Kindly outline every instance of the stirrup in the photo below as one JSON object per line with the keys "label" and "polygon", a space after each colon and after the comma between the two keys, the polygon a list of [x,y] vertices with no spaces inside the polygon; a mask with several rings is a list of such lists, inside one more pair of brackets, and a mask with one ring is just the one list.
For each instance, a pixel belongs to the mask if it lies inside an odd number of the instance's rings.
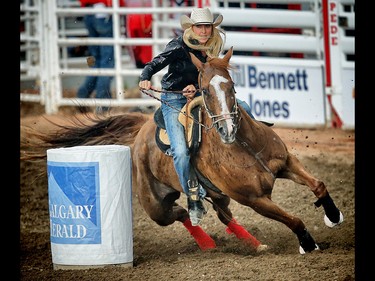
{"label": "stirrup", "polygon": [[188,211],[191,222],[193,226],[199,225],[203,218],[203,217],[207,212],[207,211],[204,207],[203,203],[201,199],[196,200],[198,201],[191,200],[189,197],[188,199]]}
{"label": "stirrup", "polygon": [[188,197],[193,201],[198,201],[199,199],[199,184],[197,180],[188,180],[187,182],[189,190],[189,192]]}

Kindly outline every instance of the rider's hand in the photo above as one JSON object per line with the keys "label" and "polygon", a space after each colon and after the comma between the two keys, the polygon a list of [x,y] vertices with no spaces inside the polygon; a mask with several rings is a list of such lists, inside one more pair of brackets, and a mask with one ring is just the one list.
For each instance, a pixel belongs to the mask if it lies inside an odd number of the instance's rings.
{"label": "rider's hand", "polygon": [[193,99],[195,95],[196,91],[196,89],[194,85],[191,84],[187,86],[183,89],[183,94],[186,98],[191,99]]}
{"label": "rider's hand", "polygon": [[149,90],[151,87],[151,81],[147,80],[144,80],[139,82],[139,87],[145,89],[145,90]]}

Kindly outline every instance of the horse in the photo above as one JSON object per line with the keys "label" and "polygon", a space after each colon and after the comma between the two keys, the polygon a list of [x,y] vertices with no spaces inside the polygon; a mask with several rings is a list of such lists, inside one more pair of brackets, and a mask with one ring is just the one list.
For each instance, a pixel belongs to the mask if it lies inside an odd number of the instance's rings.
{"label": "horse", "polygon": [[[312,175],[295,156],[289,152],[286,145],[268,124],[251,118],[238,103],[235,94],[234,84],[229,71],[231,67],[230,62],[233,52],[232,46],[222,58],[210,58],[204,63],[191,54],[191,59],[199,71],[199,90],[201,94],[201,102],[197,105],[200,113],[199,118],[193,117],[186,108],[182,113],[191,122],[198,124],[201,129],[199,146],[191,157],[192,165],[199,175],[198,180],[207,192],[205,199],[211,203],[218,218],[224,225],[228,233],[232,233],[247,246],[258,253],[269,249],[268,245],[263,244],[243,227],[234,217],[229,207],[231,200],[251,208],[261,215],[284,224],[296,235],[299,243],[299,253],[303,254],[320,249],[301,219],[286,212],[273,202],[271,197],[276,178],[288,179],[308,187],[317,199],[315,206],[323,206],[325,224],[331,228],[343,223],[343,214],[336,206],[324,183]],[[165,227],[179,221],[187,229],[202,251],[217,247],[214,239],[198,225],[192,226],[187,209],[176,202],[183,191],[174,168],[171,155],[162,150],[157,142],[156,132],[159,128],[152,115],[139,112],[131,112],[115,115],[91,117],[91,122],[87,123],[83,122],[72,125],[59,125],[61,129],[49,134],[35,133],[39,142],[33,149],[34,156],[25,153],[24,159],[45,159],[47,148],[68,147],[83,145],[95,145],[118,144],[129,146],[131,150],[133,186],[140,204],[151,219],[160,226]],[[31,146],[30,137],[27,144]]]}

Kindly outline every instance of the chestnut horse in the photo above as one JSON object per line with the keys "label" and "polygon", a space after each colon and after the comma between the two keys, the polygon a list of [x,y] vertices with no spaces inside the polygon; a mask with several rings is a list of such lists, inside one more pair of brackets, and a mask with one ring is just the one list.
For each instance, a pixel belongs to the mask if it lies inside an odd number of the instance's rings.
{"label": "chestnut horse", "polygon": [[[267,248],[235,220],[229,207],[231,199],[251,208],[263,216],[283,223],[295,233],[299,242],[299,252],[303,254],[319,249],[302,220],[284,211],[272,201],[271,196],[276,178],[289,179],[299,184],[307,186],[318,199],[314,205],[324,207],[324,221],[327,226],[333,227],[343,222],[343,215],[335,205],[324,183],[310,174],[296,157],[290,153],[280,137],[268,126],[262,122],[253,119],[237,103],[233,82],[229,73],[230,66],[229,62],[233,52],[232,47],[223,58],[213,58],[204,63],[191,54],[192,61],[199,71],[199,89],[202,94],[201,118],[193,120],[202,127],[199,148],[192,157],[192,164],[198,172],[201,185],[207,190],[206,200],[211,202],[219,219],[227,228],[227,232],[233,233],[247,245],[258,252]],[[216,247],[215,241],[199,226],[192,226],[187,210],[176,202],[183,191],[174,169],[172,157],[161,150],[155,140],[156,124],[151,116],[135,112],[98,118],[92,117],[91,124],[60,125],[61,129],[50,135],[38,134],[43,145],[39,144],[40,152],[39,157],[46,158],[46,150],[50,148],[89,145],[119,144],[129,146],[132,154],[133,185],[140,203],[150,218],[161,226],[168,226],[177,221],[182,223],[203,251]]]}

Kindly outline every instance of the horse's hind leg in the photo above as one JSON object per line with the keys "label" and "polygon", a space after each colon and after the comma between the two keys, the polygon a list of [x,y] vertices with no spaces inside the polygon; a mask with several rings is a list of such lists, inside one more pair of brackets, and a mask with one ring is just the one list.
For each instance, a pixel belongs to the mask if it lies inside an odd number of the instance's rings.
{"label": "horse's hind leg", "polygon": [[281,222],[290,228],[297,236],[299,241],[300,247],[300,253],[303,254],[306,252],[310,252],[319,248],[310,234],[307,230],[303,222],[298,218],[290,215],[283,210],[279,207],[271,200],[269,196],[265,195],[261,197],[257,197],[256,199],[252,199],[247,205],[249,206],[258,213],[264,216],[275,220]]}
{"label": "horse's hind leg", "polygon": [[278,176],[280,177],[290,179],[297,183],[308,186],[318,199],[314,204],[318,207],[322,205],[325,212],[324,221],[327,226],[333,227],[342,223],[344,218],[342,213],[336,206],[328,192],[327,188],[323,182],[313,177],[310,173],[306,171],[301,162],[293,155],[289,154],[287,165],[288,169]]}
{"label": "horse's hind leg", "polygon": [[213,205],[213,209],[215,210],[220,221],[227,226],[226,231],[227,233],[236,235],[236,237],[242,241],[247,245],[253,248],[258,252],[260,252],[268,248],[266,244],[265,246],[252,235],[242,226],[233,218],[232,213],[229,208],[230,200],[229,196],[222,196],[218,197],[212,197]]}

